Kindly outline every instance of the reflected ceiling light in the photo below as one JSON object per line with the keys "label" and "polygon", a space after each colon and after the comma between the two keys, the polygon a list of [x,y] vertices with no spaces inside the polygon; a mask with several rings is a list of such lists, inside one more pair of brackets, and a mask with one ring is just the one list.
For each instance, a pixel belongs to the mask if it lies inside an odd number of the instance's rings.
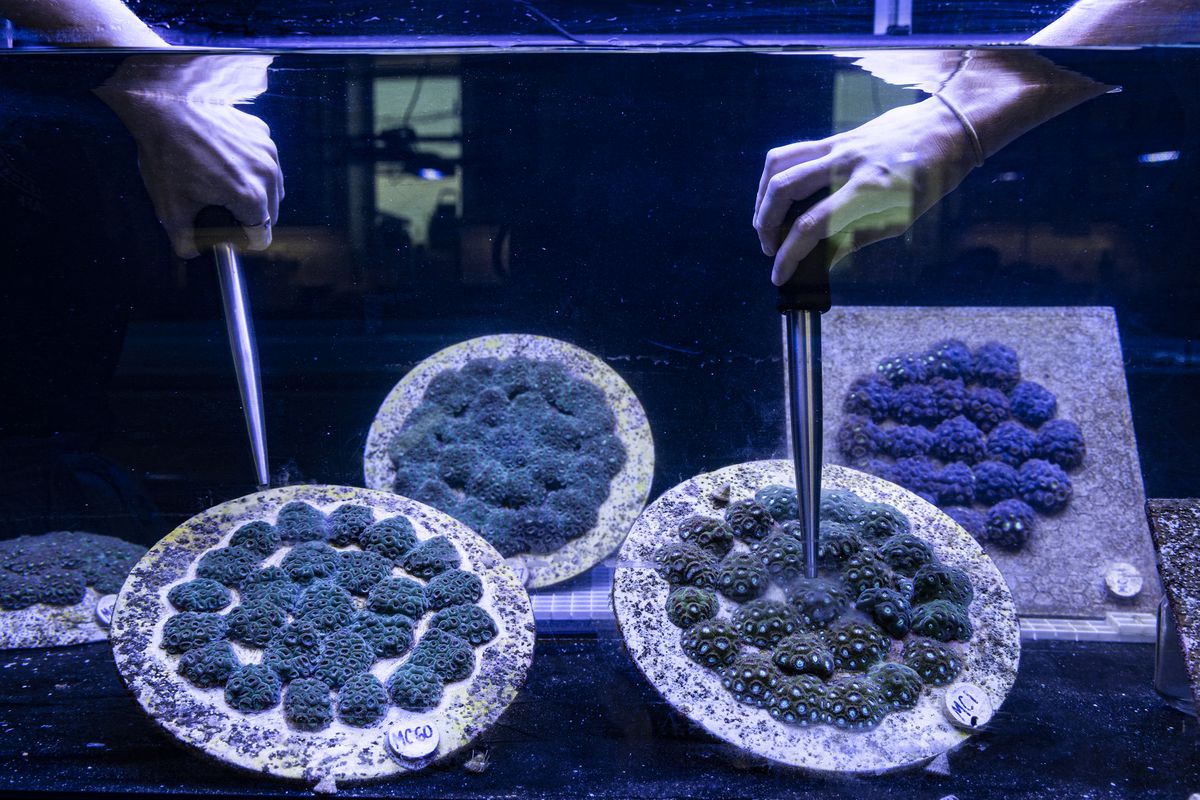
{"label": "reflected ceiling light", "polygon": [[1152,164],[1173,161],[1177,160],[1180,156],[1180,151],[1174,150],[1172,151],[1162,151],[1147,153],[1138,156],[1138,162],[1144,164]]}

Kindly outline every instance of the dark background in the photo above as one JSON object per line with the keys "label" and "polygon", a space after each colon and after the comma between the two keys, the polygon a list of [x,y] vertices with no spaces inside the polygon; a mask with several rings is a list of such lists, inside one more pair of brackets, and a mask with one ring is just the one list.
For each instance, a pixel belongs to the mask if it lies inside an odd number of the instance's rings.
{"label": "dark background", "polygon": [[[749,220],[764,153],[770,146],[829,134],[835,74],[855,70],[844,60],[818,55],[588,53],[430,58],[290,54],[275,61],[270,90],[253,108],[270,124],[281,154],[288,191],[272,251],[246,258],[263,366],[272,466],[278,480],[359,484],[364,433],[385,393],[414,363],[446,345],[488,332],[525,332],[559,337],[597,353],[626,378],[646,406],[658,449],[654,495],[691,475],[737,461],[783,454],[782,365],[774,293]],[[86,90],[114,67],[116,58],[29,55],[0,59],[0,86],[11,101],[0,114],[0,179],[10,188],[0,226],[8,278],[0,289],[3,394],[0,517],[5,535],[80,527],[153,542],[183,518],[254,487],[211,264],[175,261],[148,205],[127,133]],[[988,161],[905,238],[873,246],[834,279],[834,302],[844,304],[1112,305],[1117,308],[1147,494],[1193,496],[1200,459],[1197,243],[1197,56],[1188,50],[1054,54],[1073,68],[1122,87],[1033,131]],[[352,237],[353,176],[373,167],[349,110],[378,75],[461,74],[463,213],[440,222],[437,247],[415,254],[380,221]],[[469,280],[459,241],[483,227],[502,242],[488,283]],[[1138,155],[1178,149],[1179,160],[1145,166]]]}

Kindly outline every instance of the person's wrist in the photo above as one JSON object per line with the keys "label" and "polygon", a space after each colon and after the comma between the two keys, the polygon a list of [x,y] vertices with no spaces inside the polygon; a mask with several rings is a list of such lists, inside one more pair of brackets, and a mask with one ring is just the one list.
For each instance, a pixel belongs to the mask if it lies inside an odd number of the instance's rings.
{"label": "person's wrist", "polygon": [[968,51],[963,65],[937,95],[966,120],[963,125],[979,139],[982,158],[989,157],[1026,131],[1082,102],[1105,92],[1110,88],[1072,71],[1060,68],[1037,54],[1015,51]]}
{"label": "person's wrist", "polygon": [[108,80],[95,92],[107,94],[121,93],[172,102],[199,102],[231,105],[251,101],[267,89],[267,69],[273,60],[272,56],[234,54],[171,54],[132,56],[126,59]]}

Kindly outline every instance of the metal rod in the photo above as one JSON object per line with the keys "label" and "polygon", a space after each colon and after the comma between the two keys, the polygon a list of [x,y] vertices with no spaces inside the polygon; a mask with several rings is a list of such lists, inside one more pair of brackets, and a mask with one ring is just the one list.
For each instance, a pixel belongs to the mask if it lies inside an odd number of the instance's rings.
{"label": "metal rod", "polygon": [[269,478],[260,368],[252,323],[243,275],[235,248],[229,243],[218,243],[213,246],[229,338],[259,489],[269,488]]}
{"label": "metal rod", "polygon": [[821,476],[822,437],[820,313],[815,311],[787,311],[786,316],[789,389],[789,410],[793,461],[797,491],[799,518],[802,524],[805,553],[805,573],[808,578],[816,578],[819,534],[819,511]]}

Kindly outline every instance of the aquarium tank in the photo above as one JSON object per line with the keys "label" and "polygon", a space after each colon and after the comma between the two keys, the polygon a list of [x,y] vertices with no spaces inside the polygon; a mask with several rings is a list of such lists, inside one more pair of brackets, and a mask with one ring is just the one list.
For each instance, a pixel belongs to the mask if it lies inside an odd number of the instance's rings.
{"label": "aquarium tank", "polygon": [[13,794],[611,797],[1187,797],[1200,790],[1194,687],[1200,686],[1200,407],[1199,166],[1200,6],[1190,0],[1018,3],[1007,0],[736,2],[189,3],[172,0],[68,0],[54,5],[0,2],[0,342],[4,342],[0,444],[0,791]]}

